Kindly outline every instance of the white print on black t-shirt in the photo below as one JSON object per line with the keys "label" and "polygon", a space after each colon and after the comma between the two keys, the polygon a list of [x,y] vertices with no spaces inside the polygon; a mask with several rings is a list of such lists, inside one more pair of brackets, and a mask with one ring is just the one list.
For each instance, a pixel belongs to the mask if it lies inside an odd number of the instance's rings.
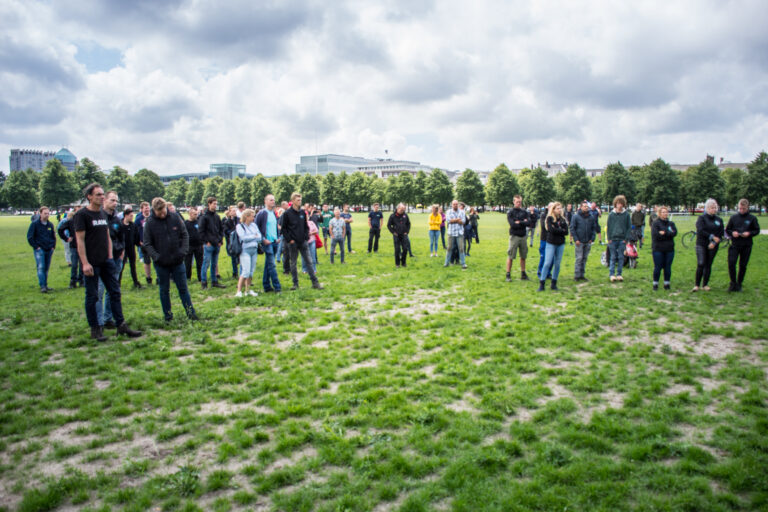
{"label": "white print on black t-shirt", "polygon": [[108,224],[106,219],[96,219],[92,220],[92,226],[96,227],[97,226],[107,226]]}

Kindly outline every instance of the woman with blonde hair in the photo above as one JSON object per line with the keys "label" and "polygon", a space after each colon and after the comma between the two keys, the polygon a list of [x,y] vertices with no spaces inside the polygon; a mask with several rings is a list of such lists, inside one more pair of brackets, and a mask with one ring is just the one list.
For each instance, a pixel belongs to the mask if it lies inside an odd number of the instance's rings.
{"label": "woman with blonde hair", "polygon": [[[565,246],[565,237],[569,234],[568,224],[563,212],[563,208],[561,203],[555,202],[549,210],[546,219],[546,238],[545,261],[541,276],[547,276],[550,270],[552,271],[551,290],[558,290],[557,281],[559,274],[560,266]],[[545,280],[540,278],[540,285],[538,291],[544,291],[545,287]]]}
{"label": "woman with blonde hair", "polygon": [[240,274],[238,282],[236,297],[244,297],[243,288],[245,289],[245,294],[256,297],[257,293],[250,289],[252,281],[252,277],[255,270],[257,261],[258,247],[262,239],[262,235],[254,221],[255,213],[253,209],[247,209],[242,212],[240,223],[236,226],[235,230],[240,240],[242,247],[242,251],[239,256],[240,268]]}
{"label": "woman with blonde hair", "polygon": [[438,244],[440,236],[441,225],[443,221],[443,218],[439,212],[439,207],[436,203],[431,206],[431,213],[428,220],[430,245],[430,257],[438,257]]}

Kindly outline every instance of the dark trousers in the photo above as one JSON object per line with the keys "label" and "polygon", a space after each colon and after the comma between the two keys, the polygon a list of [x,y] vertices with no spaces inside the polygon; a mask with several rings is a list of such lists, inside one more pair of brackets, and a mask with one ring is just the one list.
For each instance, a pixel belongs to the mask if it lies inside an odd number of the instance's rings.
{"label": "dark trousers", "polygon": [[707,286],[710,280],[712,264],[718,251],[719,245],[716,245],[714,249],[710,249],[706,246],[702,246],[696,245],[697,267],[695,285],[700,286],[703,282],[703,286]]}
{"label": "dark trousers", "polygon": [[192,260],[195,259],[196,274],[198,281],[201,281],[201,273],[202,263],[204,255],[203,245],[195,247],[190,246],[184,262],[186,273],[186,277],[188,281],[191,279],[192,267]]}
{"label": "dark trousers", "polygon": [[84,284],[84,276],[82,268],[82,263],[78,254],[76,247],[72,248],[71,247],[67,250],[71,251],[70,256],[72,263],[70,271],[70,284],[79,283]]}
{"label": "dark trousers", "polygon": [[674,256],[674,251],[666,252],[662,252],[654,251],[652,254],[654,263],[653,280],[654,283],[658,283],[660,277],[663,269],[664,282],[669,284],[671,277],[671,269]]}
{"label": "dark trousers", "polygon": [[130,267],[130,270],[133,283],[135,285],[139,284],[136,267],[136,255],[135,246],[131,245],[125,249],[125,250],[124,263],[120,271],[119,281],[122,282],[122,277],[123,271],[126,266],[125,264],[125,260],[127,260]]}
{"label": "dark trousers", "polygon": [[94,276],[85,276],[85,310],[88,323],[91,328],[99,326],[96,306],[99,296],[98,291],[100,278],[109,297],[109,301],[113,319],[116,325],[121,325],[124,321],[121,302],[121,293],[116,270],[115,264],[113,260],[107,260],[99,266],[93,265]]}
{"label": "dark trousers", "polygon": [[368,253],[373,249],[374,252],[378,252],[380,235],[381,231],[380,228],[372,228],[369,230],[368,249]]}
{"label": "dark trousers", "polygon": [[408,240],[406,235],[393,235],[394,247],[394,253],[396,266],[405,266],[408,248],[407,246]]}
{"label": "dark trousers", "polygon": [[291,244],[287,241],[283,239],[282,246],[282,256],[283,270],[285,274],[290,273],[290,254],[289,247]]}
{"label": "dark trousers", "polygon": [[351,233],[350,224],[346,224],[346,239],[348,252],[352,253],[351,240]]}
{"label": "dark trousers", "polygon": [[162,310],[166,320],[172,319],[173,315],[171,310],[170,291],[170,279],[172,278],[176,286],[181,301],[187,315],[191,317],[195,314],[187,284],[185,267],[184,262],[174,266],[154,265],[156,273]]}
{"label": "dark trousers", "polygon": [[478,232],[477,225],[473,225],[475,226],[472,226],[473,231],[473,235],[476,243],[479,243],[479,237]]}
{"label": "dark trousers", "polygon": [[445,226],[441,226],[440,229],[441,239],[444,250],[446,249],[445,232]]}
{"label": "dark trousers", "polygon": [[298,278],[297,263],[299,253],[301,254],[302,260],[307,265],[307,272],[313,284],[318,283],[312,258],[307,241],[303,241],[300,243],[296,242],[292,243],[288,242],[290,265],[290,270],[294,287],[298,285]]}
{"label": "dark trousers", "polygon": [[[733,244],[729,247],[728,254],[728,268],[731,282],[742,284],[746,273],[746,268],[750,258],[752,248],[751,244],[747,246],[734,246]],[[738,259],[738,278],[736,274],[736,265]]]}

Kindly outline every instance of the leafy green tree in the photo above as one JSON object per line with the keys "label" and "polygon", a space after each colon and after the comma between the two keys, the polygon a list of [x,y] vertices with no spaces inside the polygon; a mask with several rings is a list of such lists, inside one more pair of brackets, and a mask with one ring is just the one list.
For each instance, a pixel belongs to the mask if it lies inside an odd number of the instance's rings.
{"label": "leafy green tree", "polygon": [[554,200],[555,194],[555,186],[554,182],[540,166],[533,169],[526,168],[521,170],[518,181],[523,192],[522,196],[526,205],[545,206],[550,202]]}
{"label": "leafy green tree", "polygon": [[496,206],[507,206],[513,204],[513,197],[520,193],[520,188],[517,180],[514,175],[504,163],[500,164],[490,173],[486,187],[486,202],[491,205]]}
{"label": "leafy green tree", "polygon": [[414,201],[416,204],[420,204],[424,206],[428,203],[427,190],[427,186],[428,176],[423,170],[419,170],[416,175],[414,180],[415,194]]}
{"label": "leafy green tree", "polygon": [[746,198],[752,203],[761,206],[768,204],[768,153],[761,151],[751,163],[747,164],[747,173],[745,181],[745,190]]}
{"label": "leafy green tree", "polygon": [[337,176],[333,173],[326,174],[322,180],[321,191],[321,196],[322,202],[331,205],[339,205],[338,196],[339,198],[338,183]]}
{"label": "leafy green tree", "polygon": [[680,180],[679,173],[673,169],[668,163],[659,158],[642,168],[640,180],[636,180],[638,184],[638,201],[651,205],[662,205],[675,206],[680,204]]}
{"label": "leafy green tree", "polygon": [[725,182],[725,196],[724,203],[730,208],[735,209],[740,199],[745,197],[746,185],[746,174],[743,170],[736,168],[727,168],[722,171],[721,175]]}
{"label": "leafy green tree", "polygon": [[113,168],[107,178],[107,189],[116,191],[120,200],[123,204],[136,202],[136,187],[133,179],[124,168],[116,165]]}
{"label": "leafy green tree", "polygon": [[235,186],[235,194],[234,202],[236,203],[242,201],[248,206],[253,205],[257,203],[252,203],[252,197],[253,193],[252,186],[252,180],[248,178],[239,177],[234,180]]}
{"label": "leafy green tree", "polygon": [[4,172],[0,171],[0,208],[6,208],[9,206],[8,201],[5,194],[4,187],[5,182],[7,177]]}
{"label": "leafy green tree", "polygon": [[372,203],[378,202],[382,205],[390,204],[387,192],[387,180],[379,178],[374,175],[369,180],[370,199]]}
{"label": "leafy green tree", "polygon": [[12,171],[6,179],[4,183],[3,190],[6,198],[11,206],[15,208],[36,208],[39,206],[38,187],[37,182],[34,178],[33,174],[38,174],[33,170],[29,169],[26,171]]}
{"label": "leafy green tree", "polygon": [[55,159],[51,159],[46,163],[40,180],[39,191],[40,202],[52,208],[69,204],[78,197],[78,192],[74,182],[74,178],[59,160]]}
{"label": "leafy green tree", "polygon": [[146,201],[151,202],[156,197],[162,197],[165,193],[165,188],[159,176],[154,172],[145,168],[138,171],[134,177],[134,182],[136,186],[138,201]]}
{"label": "leafy green tree", "polygon": [[706,201],[709,198],[713,198],[720,204],[724,203],[725,195],[725,181],[722,177],[718,168],[711,160],[706,160],[695,166],[689,168],[680,175],[680,199],[683,204],[689,208],[693,208],[699,203]]}
{"label": "leafy green tree", "polygon": [[591,178],[593,194],[592,198],[589,199],[600,204],[604,203],[605,193],[605,180],[603,175],[599,175]]}
{"label": "leafy green tree", "polygon": [[608,164],[602,176],[602,194],[594,194],[602,203],[611,204],[613,198],[619,195],[624,195],[630,204],[635,202],[637,194],[637,186],[633,175],[619,162]]}
{"label": "leafy green tree", "polygon": [[308,173],[301,176],[298,187],[299,191],[302,195],[302,202],[307,203],[318,204],[321,199],[321,192],[320,185],[317,178],[313,175]]}
{"label": "leafy green tree", "polygon": [[347,197],[350,204],[355,205],[369,205],[371,194],[368,185],[369,183],[367,177],[362,172],[358,171],[350,175],[347,181]]}
{"label": "leafy green tree", "polygon": [[453,200],[453,188],[447,175],[440,168],[435,168],[429,175],[427,181],[427,202],[446,206]]}
{"label": "leafy green tree", "polygon": [[252,179],[252,205],[259,206],[264,204],[264,199],[268,194],[272,193],[272,187],[268,179],[263,176],[263,174],[259,173]]}
{"label": "leafy green tree", "polygon": [[415,204],[415,199],[416,195],[415,190],[415,181],[414,177],[410,172],[404,171],[397,177],[396,188],[398,197],[396,199],[395,203],[404,202],[407,208]]}
{"label": "leafy green tree", "polygon": [[274,183],[274,193],[278,202],[286,201],[290,201],[290,197],[292,193],[297,191],[298,189],[292,177],[293,175],[289,175],[285,174],[277,177]]}
{"label": "leafy green tree", "polygon": [[593,193],[590,181],[586,174],[586,171],[575,163],[569,165],[564,173],[560,174],[558,177],[559,190],[557,190],[559,197],[564,204],[577,204],[586,199],[591,198]]}
{"label": "leafy green tree", "polygon": [[85,156],[80,162],[75,169],[76,185],[81,192],[90,184],[96,182],[105,187],[107,183],[107,178],[98,165]]}
{"label": "leafy green tree", "polygon": [[217,198],[220,205],[225,206],[235,205],[235,184],[233,180],[225,180],[220,184]]}
{"label": "leafy green tree", "polygon": [[467,168],[458,179],[455,187],[456,197],[459,201],[463,202],[468,205],[478,206],[485,204],[485,193],[483,185],[477,173],[471,169]]}
{"label": "leafy green tree", "polygon": [[337,176],[337,191],[336,204],[338,205],[349,204],[348,191],[348,183],[349,177],[345,171],[341,171]]}
{"label": "leafy green tree", "polygon": [[219,189],[224,180],[222,177],[218,176],[213,176],[215,177],[203,179],[204,186],[203,203],[206,203],[208,197],[216,197],[220,206],[224,206],[225,204],[219,197]]}
{"label": "leafy green tree", "polygon": [[187,195],[188,184],[182,177],[169,183],[165,191],[165,199],[177,206],[184,206]]}
{"label": "leafy green tree", "polygon": [[189,184],[187,191],[186,200],[186,204],[190,206],[200,206],[203,202],[204,190],[204,186],[203,182],[198,178],[194,178]]}

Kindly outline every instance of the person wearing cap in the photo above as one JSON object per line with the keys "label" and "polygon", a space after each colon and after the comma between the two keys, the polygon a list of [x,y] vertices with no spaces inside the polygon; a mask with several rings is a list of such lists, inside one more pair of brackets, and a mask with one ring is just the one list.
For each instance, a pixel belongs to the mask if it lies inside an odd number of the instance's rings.
{"label": "person wearing cap", "polygon": [[137,277],[136,260],[136,241],[138,237],[138,229],[134,221],[134,213],[131,206],[127,206],[124,210],[121,228],[123,233],[123,237],[125,245],[125,253],[123,265],[120,274],[119,280],[121,283],[123,270],[125,266],[126,259],[129,265],[134,288],[138,289],[143,288]]}

